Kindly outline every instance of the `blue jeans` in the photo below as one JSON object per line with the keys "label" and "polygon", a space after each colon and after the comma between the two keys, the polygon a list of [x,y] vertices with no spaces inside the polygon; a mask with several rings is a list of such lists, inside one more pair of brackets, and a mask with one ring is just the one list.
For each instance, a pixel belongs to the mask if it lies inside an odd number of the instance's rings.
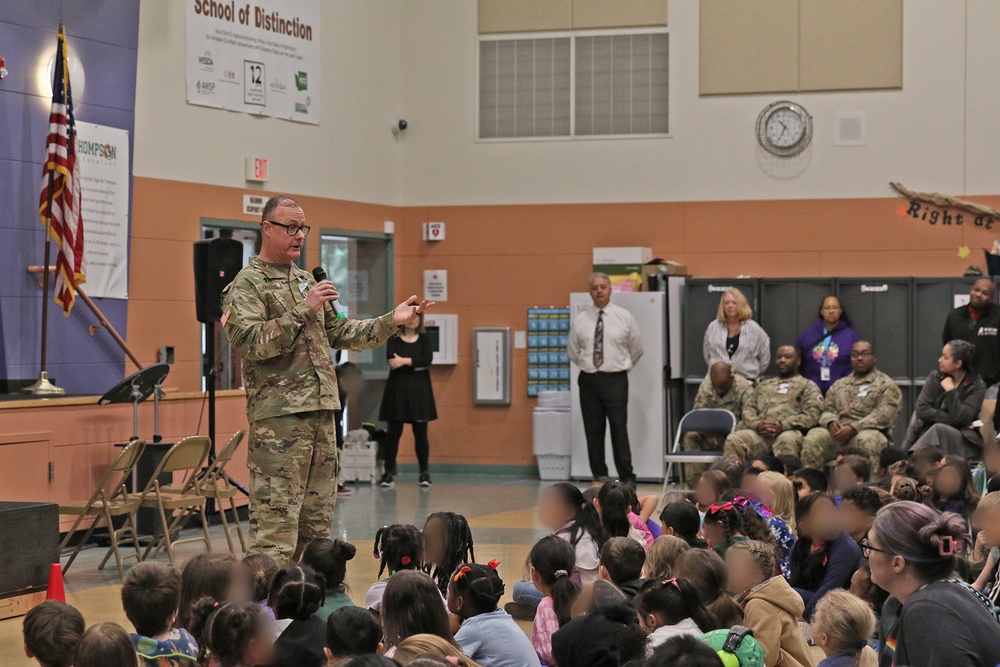
{"label": "blue jeans", "polygon": [[515,583],[513,593],[513,602],[532,608],[536,608],[544,596],[533,584],[531,581],[521,580]]}

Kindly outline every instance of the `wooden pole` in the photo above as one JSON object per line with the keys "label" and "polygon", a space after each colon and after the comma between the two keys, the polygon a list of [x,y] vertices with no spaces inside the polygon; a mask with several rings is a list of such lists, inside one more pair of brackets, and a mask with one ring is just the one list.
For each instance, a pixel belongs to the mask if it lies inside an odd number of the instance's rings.
{"label": "wooden pole", "polygon": [[[136,366],[140,371],[143,367],[136,356],[114,327],[107,319],[100,309],[78,284],[75,291],[97,317],[100,324],[107,329],[113,338]],[[43,284],[47,282],[46,278],[49,272],[54,272],[57,267],[49,266],[46,272],[43,266],[36,265],[32,265],[27,268],[29,273],[43,273]]]}

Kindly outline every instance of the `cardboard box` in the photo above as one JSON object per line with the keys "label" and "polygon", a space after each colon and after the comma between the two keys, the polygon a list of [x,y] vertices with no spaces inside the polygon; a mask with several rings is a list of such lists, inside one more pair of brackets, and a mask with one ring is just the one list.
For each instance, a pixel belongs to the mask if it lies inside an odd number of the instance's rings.
{"label": "cardboard box", "polygon": [[609,248],[592,248],[593,258],[592,263],[597,271],[597,266],[608,265],[642,265],[654,259],[651,247],[611,247]]}
{"label": "cardboard box", "polygon": [[647,291],[650,276],[661,274],[667,276],[687,276],[687,271],[686,266],[677,262],[669,261],[662,264],[649,264],[641,266],[642,286],[642,291]]}

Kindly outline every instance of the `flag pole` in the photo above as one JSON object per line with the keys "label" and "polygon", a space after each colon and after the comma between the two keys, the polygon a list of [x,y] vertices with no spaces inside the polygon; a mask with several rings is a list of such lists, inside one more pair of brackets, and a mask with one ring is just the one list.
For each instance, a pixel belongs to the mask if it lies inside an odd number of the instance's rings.
{"label": "flag pole", "polygon": [[[65,394],[65,390],[55,385],[49,380],[46,368],[47,364],[48,295],[49,289],[49,272],[44,270],[42,285],[42,310],[41,333],[40,372],[38,381],[27,387],[23,388],[23,392],[41,396],[61,395]],[[54,170],[50,169],[45,223],[44,266],[49,267],[51,252],[50,245],[54,176]],[[59,34],[64,36],[64,25],[60,23]],[[57,57],[62,57],[61,52]],[[64,72],[64,77],[69,75]]]}

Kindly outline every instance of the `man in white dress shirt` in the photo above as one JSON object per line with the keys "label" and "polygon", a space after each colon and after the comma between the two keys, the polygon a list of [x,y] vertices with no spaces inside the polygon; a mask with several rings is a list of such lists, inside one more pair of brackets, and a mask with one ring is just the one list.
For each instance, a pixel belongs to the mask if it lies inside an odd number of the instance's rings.
{"label": "man in white dress shirt", "polygon": [[635,485],[627,426],[628,392],[628,373],[643,355],[643,345],[637,322],[630,311],[610,303],[611,286],[609,277],[601,272],[590,275],[589,289],[594,305],[578,312],[573,317],[568,343],[568,355],[581,371],[578,380],[581,406],[591,471],[595,479],[609,475],[604,450],[606,423],[610,425],[614,461],[620,481]]}

